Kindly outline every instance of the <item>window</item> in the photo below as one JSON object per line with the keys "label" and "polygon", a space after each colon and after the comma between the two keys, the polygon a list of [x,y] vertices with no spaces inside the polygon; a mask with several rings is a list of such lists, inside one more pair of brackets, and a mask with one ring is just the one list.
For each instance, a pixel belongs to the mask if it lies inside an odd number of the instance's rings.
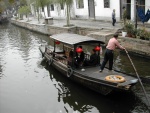
{"label": "window", "polygon": [[54,5],[52,3],[51,7],[51,11],[54,11]]}
{"label": "window", "polygon": [[104,0],[104,8],[110,8],[110,0]]}
{"label": "window", "polygon": [[44,7],[42,7],[42,12],[44,12]]}
{"label": "window", "polygon": [[64,10],[64,5],[63,4],[59,5],[61,6],[61,10]]}
{"label": "window", "polygon": [[84,0],[76,0],[77,9],[78,8],[84,8]]}

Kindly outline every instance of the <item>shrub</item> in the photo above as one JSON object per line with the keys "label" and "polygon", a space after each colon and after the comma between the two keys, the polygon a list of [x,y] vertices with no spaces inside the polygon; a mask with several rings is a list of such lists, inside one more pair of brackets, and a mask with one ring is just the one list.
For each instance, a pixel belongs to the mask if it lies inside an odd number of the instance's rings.
{"label": "shrub", "polygon": [[144,28],[139,28],[137,31],[137,35],[140,36],[140,39],[149,40],[150,40],[150,32],[148,31]]}
{"label": "shrub", "polygon": [[125,24],[124,28],[127,32],[127,34],[132,34],[134,31],[134,25],[129,21],[128,20]]}

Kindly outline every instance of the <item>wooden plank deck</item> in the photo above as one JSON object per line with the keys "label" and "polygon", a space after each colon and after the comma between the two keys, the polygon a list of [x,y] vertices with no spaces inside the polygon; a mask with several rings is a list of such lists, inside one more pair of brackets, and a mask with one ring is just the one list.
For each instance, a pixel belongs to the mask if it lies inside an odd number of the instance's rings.
{"label": "wooden plank deck", "polygon": [[[100,67],[98,66],[96,67],[83,68],[85,69],[85,71],[81,71],[81,69],[75,70],[77,71],[83,75],[86,76],[96,79],[106,81],[107,82],[105,79],[106,76],[111,75],[119,75],[124,77],[126,81],[122,83],[118,83],[123,86],[126,85],[130,84],[135,80],[137,79],[131,76],[129,76],[125,74],[113,71],[114,72],[111,72],[107,69],[106,68],[102,71],[104,72],[99,72]],[[118,84],[117,82],[116,84]]]}

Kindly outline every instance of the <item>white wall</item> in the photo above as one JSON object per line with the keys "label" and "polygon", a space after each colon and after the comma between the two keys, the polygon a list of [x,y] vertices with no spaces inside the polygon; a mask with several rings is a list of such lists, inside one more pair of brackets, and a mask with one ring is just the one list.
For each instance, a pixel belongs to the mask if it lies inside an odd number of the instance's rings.
{"label": "white wall", "polygon": [[136,9],[135,10],[136,4],[135,0],[131,0],[131,21],[135,21],[135,15],[136,17],[135,13]]}
{"label": "white wall", "polygon": [[[104,8],[104,1],[102,0],[94,0],[95,4],[95,19],[100,20],[111,20],[112,18],[112,12],[114,8],[116,11],[116,17],[118,21],[120,18],[120,0],[115,0],[115,3],[114,0],[110,0],[110,8]],[[84,0],[84,8],[82,9],[78,9],[76,6],[76,0],[74,0],[75,14],[76,15],[82,18],[88,19],[89,17],[88,1],[89,0]]]}
{"label": "white wall", "polygon": [[54,11],[50,11],[51,17],[58,18],[65,18],[65,7],[64,10],[61,10],[60,7],[59,7],[56,5],[54,5]]}
{"label": "white wall", "polygon": [[83,18],[88,19],[89,15],[88,17],[89,14],[88,9],[88,0],[84,0],[84,8],[79,8],[81,9],[77,8],[77,7],[76,3],[77,5],[76,0],[74,0],[74,3],[75,15],[81,17],[79,18]]}
{"label": "white wall", "polygon": [[95,0],[95,6],[96,4],[95,9],[95,13],[96,19],[105,20],[111,20],[112,18],[112,12],[114,8],[116,11],[116,19],[119,20],[120,18],[120,0],[117,0],[113,1],[115,0],[110,0],[110,8],[104,8],[104,1],[102,0]]}
{"label": "white wall", "polygon": [[[119,20],[120,20],[120,16],[123,16],[121,15],[120,14],[120,0],[110,0],[110,8],[104,8],[104,0],[94,0],[95,2],[95,19],[98,20],[112,20],[112,12],[114,8],[116,11],[116,19]],[[76,0],[74,0],[74,3],[72,7],[71,8],[71,18],[75,18],[77,17],[85,19],[89,19],[89,13],[88,4],[88,0],[84,0],[84,8],[79,9],[76,4]],[[57,18],[61,18],[65,19],[66,17],[66,7],[64,7],[64,10],[62,10],[56,5],[54,5],[54,11],[50,11],[51,18],[52,17]],[[131,0],[131,20],[134,21],[135,17],[135,12],[134,14],[135,8],[135,0]],[[147,12],[148,9],[150,9],[150,4],[149,0],[145,0],[145,11]],[[46,18],[47,16],[48,18],[47,7],[44,8],[46,14]],[[32,9],[32,14],[33,12],[33,7],[31,7]],[[42,12],[43,17],[44,17],[44,13]],[[150,19],[148,22],[150,23]],[[127,0],[123,0],[125,1]]]}
{"label": "white wall", "polygon": [[[60,19],[65,19],[66,17],[66,7],[65,5],[63,10],[61,10],[61,8],[56,5],[54,5],[54,11],[50,11],[51,17],[57,18]],[[71,7],[71,17],[74,18],[75,16],[75,14],[74,7]]]}

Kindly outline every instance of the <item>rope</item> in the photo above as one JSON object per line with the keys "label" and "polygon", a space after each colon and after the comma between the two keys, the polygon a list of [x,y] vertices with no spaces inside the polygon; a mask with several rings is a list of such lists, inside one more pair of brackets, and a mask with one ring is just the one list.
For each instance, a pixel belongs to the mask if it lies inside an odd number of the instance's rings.
{"label": "rope", "polygon": [[125,51],[130,61],[135,72],[140,83],[145,96],[148,103],[148,107],[150,107],[150,104],[145,90],[140,78],[134,65],[129,55],[127,50],[125,48]]}

